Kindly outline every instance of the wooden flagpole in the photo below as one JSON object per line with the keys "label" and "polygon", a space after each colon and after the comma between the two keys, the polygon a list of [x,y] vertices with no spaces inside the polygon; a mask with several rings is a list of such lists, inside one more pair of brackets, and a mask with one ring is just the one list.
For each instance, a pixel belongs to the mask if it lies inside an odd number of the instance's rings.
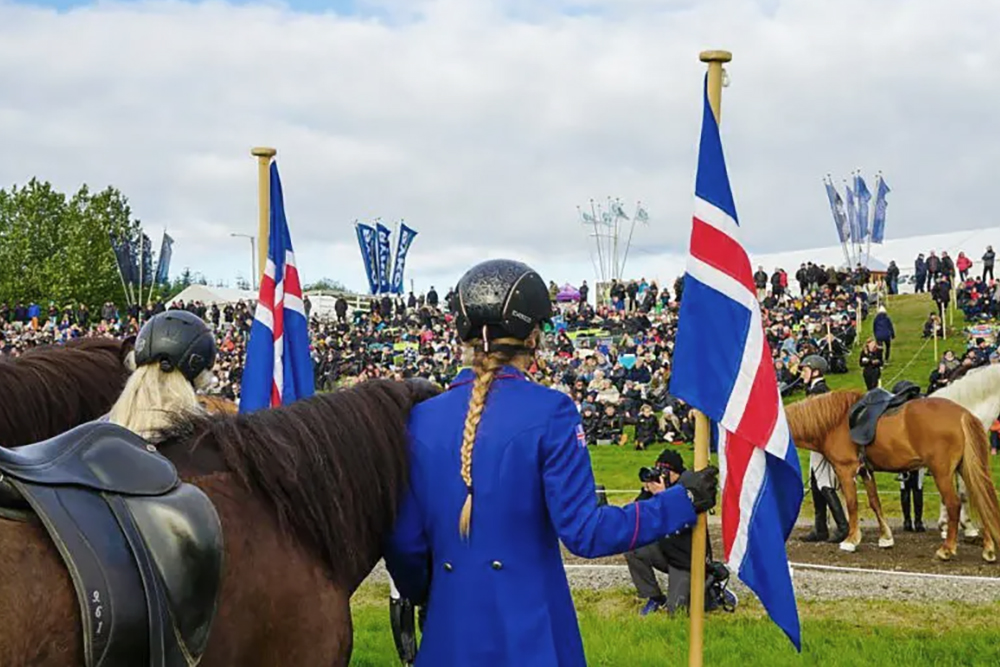
{"label": "wooden flagpole", "polygon": [[[703,637],[705,601],[707,522],[707,513],[700,513],[692,537],[691,585],[689,600],[690,627],[689,646],[689,667],[701,667],[703,660]],[[733,55],[727,51],[705,51],[700,54],[700,60],[708,65],[707,95],[717,123],[721,122],[721,94],[724,63],[731,61]],[[695,411],[695,444],[693,469],[697,471],[708,467],[710,456],[710,425],[707,417],[699,411]]]}
{"label": "wooden flagpole", "polygon": [[251,155],[257,158],[258,166],[258,198],[259,218],[257,243],[258,261],[258,284],[262,284],[266,265],[269,243],[270,193],[270,176],[269,171],[271,160],[276,154],[276,149],[267,147],[256,147],[251,150]]}

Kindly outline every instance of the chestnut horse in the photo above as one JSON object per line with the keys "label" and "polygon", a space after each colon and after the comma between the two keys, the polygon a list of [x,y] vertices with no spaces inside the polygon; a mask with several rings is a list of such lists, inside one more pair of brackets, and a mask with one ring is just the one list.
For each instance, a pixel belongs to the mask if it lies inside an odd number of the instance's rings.
{"label": "chestnut horse", "polygon": [[132,347],[133,337],[124,341],[106,338],[81,338],[62,345],[51,345],[34,348],[15,358],[0,357],[0,445],[10,448],[42,441],[106,414],[122,391],[130,373],[125,360]]}
{"label": "chestnut horse", "polygon": [[[286,406],[245,415],[181,416],[157,439],[159,451],[173,461],[183,478],[199,487],[213,500],[224,530],[225,564],[218,609],[201,667],[347,666],[352,649],[351,595],[381,557],[383,539],[391,527],[408,475],[406,423],[410,407],[440,390],[428,384],[373,380],[339,392],[317,395]],[[0,665],[50,667],[85,664],[79,607],[71,580],[55,546],[40,525],[0,520],[0,655]]]}
{"label": "chestnut horse", "polygon": [[[996,562],[996,545],[1000,538],[1000,508],[988,463],[988,439],[981,422],[967,409],[948,399],[929,397],[909,401],[896,412],[883,416],[878,422],[875,439],[865,450],[866,459],[873,470],[897,472],[927,467],[934,478],[948,512],[948,533],[936,556],[942,560],[950,560],[956,553],[960,503],[954,482],[955,472],[960,473],[970,493],[971,505],[983,521],[984,561]],[[848,411],[864,394],[856,391],[835,391],[787,406],[786,413],[792,437],[797,446],[819,452],[833,465],[844,493],[849,517],[849,534],[841,545],[843,550],[854,551],[862,539],[858,521],[856,478],[860,468],[859,447],[849,438]],[[864,474],[864,478],[870,500],[882,527],[882,537],[892,538],[881,512],[873,475]]]}

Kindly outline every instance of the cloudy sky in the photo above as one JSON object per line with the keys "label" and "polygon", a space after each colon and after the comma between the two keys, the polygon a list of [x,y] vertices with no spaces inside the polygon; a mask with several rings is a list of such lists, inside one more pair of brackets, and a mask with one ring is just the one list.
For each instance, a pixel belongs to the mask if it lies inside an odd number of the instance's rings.
{"label": "cloudy sky", "polygon": [[981,0],[545,0],[294,0],[290,2],[77,2],[73,0],[0,0],[0,188],[39,177],[69,191],[81,185],[121,187],[157,244],[163,227],[175,238],[174,274],[185,266],[223,280],[249,274],[249,247],[230,232],[256,232],[256,171],[248,150],[255,145],[276,146],[293,241],[306,280],[329,276],[360,290],[365,282],[352,224],[355,219],[405,220],[420,232],[410,253],[409,276],[421,287],[451,284],[470,263],[489,257],[521,257],[558,282],[593,278],[592,245],[575,209],[593,198],[622,197],[629,213],[641,199],[652,222],[636,230],[630,272],[662,275],[687,242],[700,121],[703,48],[725,48],[735,53],[723,99],[723,140],[746,245],[759,252],[830,245],[836,240],[821,180],[827,172],[844,179],[852,169],[882,170],[890,187],[888,237],[997,225],[993,202],[1000,149],[997,126],[1000,4]]}

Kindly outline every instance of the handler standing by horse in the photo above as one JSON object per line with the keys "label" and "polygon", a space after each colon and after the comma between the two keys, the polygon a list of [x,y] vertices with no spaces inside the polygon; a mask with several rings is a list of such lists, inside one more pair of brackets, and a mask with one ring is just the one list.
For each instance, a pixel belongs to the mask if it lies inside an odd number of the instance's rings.
{"label": "handler standing by horse", "polygon": [[[810,451],[810,480],[811,494],[814,506],[815,519],[813,531],[802,539],[806,542],[819,542],[824,541],[836,543],[842,542],[848,535],[848,521],[836,490],[836,476],[833,467],[821,453]],[[807,396],[817,396],[831,391],[825,381],[824,374],[828,366],[825,359],[817,355],[809,355],[800,365]],[[828,530],[827,513],[828,508],[837,526],[837,532],[831,537]]]}
{"label": "handler standing by horse", "polygon": [[559,539],[574,553],[590,558],[625,552],[694,525],[697,514],[715,506],[718,471],[714,468],[685,473],[671,489],[658,484],[651,499],[621,507],[599,506],[586,442],[577,409],[569,396],[532,382],[525,375],[541,342],[540,325],[552,316],[547,284],[529,266],[510,260],[493,260],[476,265],[461,278],[455,293],[456,324],[472,368],[463,370],[445,393],[420,404],[410,415],[411,457],[410,489],[402,504],[384,559],[400,593],[428,610],[417,666],[581,666],[586,664],[574,607],[562,562]]}

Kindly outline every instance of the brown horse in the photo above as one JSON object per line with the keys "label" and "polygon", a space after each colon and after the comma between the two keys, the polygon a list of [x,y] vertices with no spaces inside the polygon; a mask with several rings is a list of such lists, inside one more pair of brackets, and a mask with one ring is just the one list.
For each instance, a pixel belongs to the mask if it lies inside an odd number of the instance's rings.
{"label": "brown horse", "polygon": [[[287,406],[241,416],[181,416],[159,441],[159,450],[174,462],[183,478],[201,488],[214,502],[224,529],[225,565],[218,609],[201,667],[264,666],[328,667],[348,664],[353,644],[349,597],[380,559],[383,539],[390,528],[407,479],[406,419],[413,404],[439,391],[427,385],[375,380],[336,393],[318,395]],[[84,664],[80,611],[73,585],[55,546],[41,526],[0,520],[0,623],[0,665],[50,667]]]}
{"label": "brown horse", "polygon": [[198,395],[197,399],[199,404],[208,412],[213,414],[228,415],[233,415],[238,414],[238,407],[234,402],[220,396],[208,395]]}
{"label": "brown horse", "polygon": [[132,338],[125,341],[105,338],[82,338],[66,344],[36,347],[15,358],[0,357],[0,446],[13,447],[41,441],[106,414],[123,389],[129,374],[125,359],[132,347]]}
{"label": "brown horse", "polygon": [[[988,439],[981,422],[965,408],[950,400],[931,397],[909,401],[896,412],[883,416],[878,423],[875,440],[866,449],[866,459],[874,470],[897,472],[927,467],[934,478],[948,512],[948,529],[945,541],[935,554],[942,560],[950,560],[956,553],[960,503],[954,484],[955,472],[959,472],[969,491],[973,510],[978,513],[983,523],[984,561],[996,562],[995,546],[1000,539],[1000,507],[988,464]],[[856,478],[861,466],[858,446],[849,438],[848,411],[864,394],[852,391],[835,391],[787,406],[786,414],[793,440],[798,447],[819,452],[833,465],[845,496],[849,517],[849,534],[840,547],[852,552],[862,540],[858,520]],[[873,476],[862,470],[870,502],[879,520],[883,540],[893,538],[882,514]]]}

